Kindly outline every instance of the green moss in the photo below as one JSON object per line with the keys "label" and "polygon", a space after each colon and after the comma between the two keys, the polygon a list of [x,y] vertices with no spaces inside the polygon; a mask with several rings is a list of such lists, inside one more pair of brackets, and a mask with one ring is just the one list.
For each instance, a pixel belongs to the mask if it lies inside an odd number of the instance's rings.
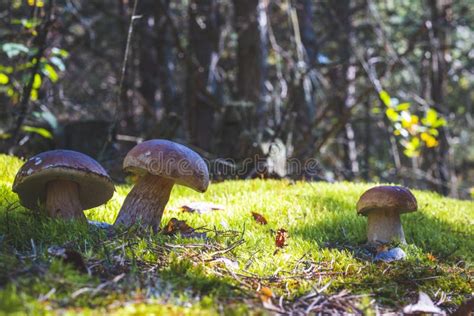
{"label": "green moss", "polygon": [[[312,183],[266,180],[230,181],[211,185],[207,193],[201,194],[179,186],[175,187],[163,218],[163,224],[173,217],[185,220],[191,226],[208,228],[207,240],[144,234],[132,229],[111,235],[88,225],[41,218],[20,206],[16,195],[11,192],[11,184],[22,161],[13,157],[0,155],[0,311],[11,313],[47,314],[51,312],[93,314],[99,313],[136,315],[143,314],[236,314],[262,312],[257,292],[258,285],[269,286],[275,294],[296,297],[332,282],[325,292],[329,294],[345,289],[357,294],[373,294],[377,303],[397,308],[411,301],[421,289],[434,298],[446,295],[449,299],[443,307],[456,306],[473,291],[474,231],[474,202],[444,198],[431,192],[414,191],[419,202],[420,212],[403,215],[402,220],[409,245],[403,247],[409,256],[406,261],[389,264],[371,262],[362,244],[365,240],[366,218],[356,215],[355,205],[360,194],[374,184],[334,183]],[[112,223],[131,185],[118,186],[113,199],[103,206],[85,212],[89,219]],[[50,246],[65,246],[81,253],[90,270],[90,274],[77,271],[72,265],[47,253]],[[225,210],[204,214],[182,213],[178,206],[191,201],[207,201],[225,205]],[[275,252],[275,233],[281,227],[288,231],[287,247]],[[251,211],[261,213],[268,221],[268,225],[259,225],[251,216]],[[223,257],[238,267],[227,269],[224,262],[214,260]],[[220,252],[241,239],[242,243],[231,250]],[[366,309],[371,304],[360,302]],[[307,272],[313,266],[313,274]]]}

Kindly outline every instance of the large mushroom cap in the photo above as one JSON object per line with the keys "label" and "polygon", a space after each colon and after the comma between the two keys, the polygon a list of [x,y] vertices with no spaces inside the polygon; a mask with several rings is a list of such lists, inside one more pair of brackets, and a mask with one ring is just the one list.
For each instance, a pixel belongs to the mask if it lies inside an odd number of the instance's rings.
{"label": "large mushroom cap", "polygon": [[123,169],[127,171],[142,175],[148,173],[154,175],[163,177],[174,180],[178,184],[189,187],[199,192],[205,192],[209,184],[209,175],[207,166],[203,159],[194,151],[182,145],[166,140],[157,139],[145,141],[139,144],[130,150],[124,160]]}
{"label": "large mushroom cap", "polygon": [[44,202],[46,198],[46,186],[48,182],[56,180],[67,180],[77,183],[79,188],[79,198],[83,209],[89,209],[95,207],[104,203],[112,197],[114,190],[114,186],[111,179],[101,165],[92,158],[81,153],[69,150],[53,150],[41,153],[29,159],[20,169],[17,174],[13,184],[13,191],[19,195],[20,201],[23,206],[33,209],[38,205],[38,201]]}
{"label": "large mushroom cap", "polygon": [[417,210],[417,201],[414,195],[406,188],[398,186],[377,186],[366,191],[360,198],[357,204],[357,213],[365,216],[372,211],[396,211],[400,213],[413,212]]}

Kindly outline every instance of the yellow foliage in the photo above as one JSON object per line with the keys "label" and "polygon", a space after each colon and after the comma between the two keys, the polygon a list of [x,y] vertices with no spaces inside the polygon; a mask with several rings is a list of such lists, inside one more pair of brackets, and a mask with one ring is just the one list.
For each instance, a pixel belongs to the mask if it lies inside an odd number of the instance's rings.
{"label": "yellow foliage", "polygon": [[429,134],[425,132],[422,132],[420,136],[421,138],[425,143],[428,148],[436,147],[438,144],[438,140],[437,142],[436,138]]}
{"label": "yellow foliage", "polygon": [[44,1],[42,0],[28,0],[28,5],[30,6],[43,7],[44,5]]}

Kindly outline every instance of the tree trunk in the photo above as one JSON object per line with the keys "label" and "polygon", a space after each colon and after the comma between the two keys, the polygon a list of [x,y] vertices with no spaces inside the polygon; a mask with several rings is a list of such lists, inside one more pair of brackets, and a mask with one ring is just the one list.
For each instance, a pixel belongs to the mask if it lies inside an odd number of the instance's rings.
{"label": "tree trunk", "polygon": [[177,96],[175,74],[175,67],[176,61],[173,53],[174,41],[171,27],[167,18],[169,11],[170,0],[147,0],[142,2],[140,12],[144,13],[141,25],[143,26],[140,35],[140,59],[139,63],[140,83],[139,91],[146,102],[147,113],[153,112],[150,119],[144,121],[150,125],[147,128],[149,136],[154,137],[167,137],[171,138],[176,136],[178,122],[174,122],[173,118],[183,115],[182,107]]}
{"label": "tree trunk", "polygon": [[165,16],[169,14],[170,0],[160,0],[160,4],[155,8],[155,21],[157,28],[157,39],[154,47],[156,48],[158,63],[158,78],[161,89],[161,103],[166,115],[174,113],[182,116],[183,112],[182,106],[177,97],[175,74],[176,62],[173,50],[173,37],[171,27],[167,18]]}
{"label": "tree trunk", "polygon": [[213,131],[214,127],[215,97],[218,91],[219,81],[214,67],[218,58],[218,48],[220,32],[219,23],[219,14],[217,1],[213,0],[192,0],[189,5],[189,15],[190,19],[189,32],[189,50],[188,71],[187,94],[187,116],[191,143],[205,150],[209,151],[212,147]]}
{"label": "tree trunk", "polygon": [[303,59],[306,66],[305,69],[306,73],[304,75],[302,87],[304,98],[304,112],[299,114],[299,119],[313,121],[315,116],[316,108],[314,93],[314,87],[312,83],[311,76],[313,72],[310,70],[318,60],[317,43],[316,33],[313,26],[314,19],[313,14],[313,5],[311,0],[297,0],[297,13],[298,17],[299,31],[304,50]]}
{"label": "tree trunk", "polygon": [[255,107],[255,116],[256,120],[255,125],[260,134],[266,123],[265,85],[266,69],[268,28],[267,23],[267,0],[234,0],[235,22],[236,28],[238,35],[237,62],[238,66],[237,85],[238,95],[241,100],[252,103]]}
{"label": "tree trunk", "polygon": [[154,110],[157,106],[155,96],[158,89],[158,62],[155,49],[152,49],[154,40],[154,35],[156,31],[155,24],[157,23],[156,18],[153,14],[155,7],[154,1],[150,0],[144,0],[140,9],[140,11],[145,13],[143,21],[140,25],[141,26],[139,35],[140,43],[140,61],[139,66],[140,78],[141,84],[140,82],[139,90],[147,104],[147,106],[150,110]]}
{"label": "tree trunk", "polygon": [[[304,67],[297,67],[295,76],[296,82],[294,102],[295,119],[299,123],[295,125],[294,135],[295,143],[301,146],[305,146],[305,140],[310,133],[314,122],[316,110],[315,93],[313,82],[315,74],[311,69],[317,60],[317,45],[316,34],[313,25],[313,6],[311,0],[298,0],[296,4],[297,21],[293,21],[297,54],[298,56],[298,63]],[[299,157],[298,158],[303,159],[306,157]]]}
{"label": "tree trunk", "polygon": [[[338,1],[333,3],[334,11],[339,14],[339,22],[337,26],[339,30],[340,43],[339,58],[340,65],[333,75],[335,96],[333,99],[335,109],[338,109],[339,113],[344,113],[348,108],[352,108],[355,104],[356,100],[355,82],[357,70],[355,63],[355,58],[351,54],[350,46],[354,41],[353,37],[355,36],[351,12],[350,10],[352,1],[350,0]],[[348,120],[342,131],[341,140],[342,146],[344,171],[343,176],[350,180],[357,176],[359,172],[358,155],[356,150],[355,135],[351,120]]]}
{"label": "tree trunk", "polygon": [[[430,56],[430,66],[428,92],[428,96],[432,101],[439,112],[446,113],[449,111],[444,103],[447,78],[447,63],[445,58],[448,47],[448,31],[446,25],[449,25],[449,14],[452,4],[452,0],[428,0],[428,6],[430,10],[431,20],[427,25],[428,29]],[[456,187],[454,171],[452,167],[452,161],[450,161],[450,154],[452,157],[452,149],[450,145],[449,137],[447,129],[441,127],[438,135],[439,146],[434,149],[433,154],[431,158],[436,167],[435,176],[438,180],[437,190],[444,195],[456,195]]]}

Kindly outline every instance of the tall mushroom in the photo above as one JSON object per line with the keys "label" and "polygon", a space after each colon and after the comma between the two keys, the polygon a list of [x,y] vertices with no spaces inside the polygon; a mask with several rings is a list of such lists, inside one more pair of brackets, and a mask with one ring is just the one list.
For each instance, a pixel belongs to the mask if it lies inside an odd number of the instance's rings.
{"label": "tall mushroom", "polygon": [[13,191],[18,194],[21,204],[30,209],[36,209],[40,206],[44,206],[48,216],[55,218],[86,220],[83,210],[89,209],[100,205],[106,202],[112,197],[114,190],[113,182],[100,164],[92,158],[84,154],[69,150],[53,150],[41,153],[29,159],[19,170],[13,184]]}
{"label": "tall mushroom", "polygon": [[409,212],[413,212],[417,210],[417,201],[413,194],[406,188],[398,186],[377,186],[366,191],[360,198],[357,204],[357,211],[359,215],[368,216],[368,228],[367,232],[368,242],[373,244],[382,243],[389,243],[394,240],[398,240],[403,243],[406,242],[400,219],[400,214]]}
{"label": "tall mushroom", "polygon": [[123,164],[123,169],[139,176],[138,181],[127,196],[124,202],[114,225],[121,225],[130,226],[138,222],[144,228],[151,227],[156,231],[159,227],[163,212],[174,184],[187,186],[199,192],[205,192],[209,183],[209,175],[207,167],[204,161],[197,153],[182,145],[166,140],[155,139],[143,142],[137,145],[128,152]]}

